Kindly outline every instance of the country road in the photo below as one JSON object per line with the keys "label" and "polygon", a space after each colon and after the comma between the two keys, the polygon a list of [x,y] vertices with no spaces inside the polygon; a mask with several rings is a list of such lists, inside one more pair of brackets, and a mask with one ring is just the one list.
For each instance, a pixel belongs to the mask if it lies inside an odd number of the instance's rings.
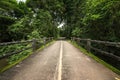
{"label": "country road", "polygon": [[76,48],[72,45],[66,41],[56,41],[55,43],[48,47],[44,49],[38,53],[32,55],[28,58],[17,65],[1,74],[0,75],[0,80],[117,80],[117,78],[120,78],[120,76],[116,74],[107,68],[89,57],[84,54],[80,52],[80,50]]}

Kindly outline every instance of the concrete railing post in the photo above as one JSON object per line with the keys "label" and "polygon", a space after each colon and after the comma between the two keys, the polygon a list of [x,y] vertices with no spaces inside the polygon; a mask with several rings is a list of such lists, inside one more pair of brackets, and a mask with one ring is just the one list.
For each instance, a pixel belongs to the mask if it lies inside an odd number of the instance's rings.
{"label": "concrete railing post", "polygon": [[53,39],[53,37],[51,37],[51,42]]}
{"label": "concrete railing post", "polygon": [[75,41],[75,37],[73,37],[73,41]]}
{"label": "concrete railing post", "polygon": [[49,41],[48,42],[52,41],[51,40],[51,37],[49,37]]}
{"label": "concrete railing post", "polygon": [[90,52],[91,47],[91,43],[90,39],[87,39],[87,50]]}
{"label": "concrete railing post", "polygon": [[71,41],[73,42],[73,37],[71,37]]}
{"label": "concrete railing post", "polygon": [[44,39],[44,46],[46,43],[46,37],[44,37],[43,41]]}
{"label": "concrete railing post", "polygon": [[32,45],[33,51],[33,53],[36,49],[36,43],[37,45],[36,41],[37,43],[36,39],[33,39]]}
{"label": "concrete railing post", "polygon": [[78,38],[77,41],[78,45],[80,45],[80,38]]}

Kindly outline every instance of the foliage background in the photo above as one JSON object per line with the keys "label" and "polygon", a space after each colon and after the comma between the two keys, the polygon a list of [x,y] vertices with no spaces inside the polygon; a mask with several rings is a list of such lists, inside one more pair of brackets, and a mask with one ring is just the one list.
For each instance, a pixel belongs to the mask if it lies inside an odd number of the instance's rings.
{"label": "foliage background", "polygon": [[[0,42],[7,42],[21,40],[26,40],[35,38],[39,39],[45,37],[52,37],[56,38],[59,36],[63,36],[68,38],[73,37],[88,38],[98,40],[111,41],[116,42],[120,42],[120,30],[119,32],[120,26],[120,1],[118,0],[28,0],[24,3],[25,2],[19,2],[19,3],[15,0],[0,0]],[[94,46],[99,48],[100,47],[101,47],[107,51],[111,50],[115,55],[120,56],[119,53],[120,48],[116,48],[108,46],[107,47],[103,47],[103,45],[99,45],[95,44]],[[106,58],[106,56],[97,54],[99,57],[114,65],[116,61],[112,60],[110,59],[112,58]],[[4,49],[7,47],[0,47],[1,54],[3,54],[7,51],[8,51],[12,50],[11,47],[8,47],[8,50]],[[57,28],[58,24],[65,22],[65,26],[60,28]],[[16,45],[11,46],[15,47],[17,50]],[[18,46],[18,48],[20,47],[22,46]],[[118,68],[120,65],[118,66],[117,64]]]}

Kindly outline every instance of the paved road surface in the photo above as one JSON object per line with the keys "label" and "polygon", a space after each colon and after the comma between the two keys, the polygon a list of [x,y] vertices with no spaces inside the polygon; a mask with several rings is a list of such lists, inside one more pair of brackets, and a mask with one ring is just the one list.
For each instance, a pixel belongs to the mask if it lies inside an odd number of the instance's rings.
{"label": "paved road surface", "polygon": [[98,63],[89,57],[80,52],[80,51],[69,43],[65,41],[56,41],[54,44],[46,48],[40,52],[36,54],[31,55],[31,56],[19,64],[12,68],[8,70],[1,74],[0,75],[0,80],[114,80],[118,78],[119,78],[119,76],[113,72],[102,65]]}

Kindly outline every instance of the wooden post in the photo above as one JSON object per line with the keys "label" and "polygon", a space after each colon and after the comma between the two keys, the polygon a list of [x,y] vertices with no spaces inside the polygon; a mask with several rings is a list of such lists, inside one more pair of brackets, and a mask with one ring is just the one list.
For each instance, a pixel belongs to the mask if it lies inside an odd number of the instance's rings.
{"label": "wooden post", "polygon": [[32,45],[33,51],[33,53],[36,49],[36,41],[37,43],[36,39],[33,39]]}
{"label": "wooden post", "polygon": [[90,39],[87,39],[87,49],[89,53],[91,48],[91,43]]}

